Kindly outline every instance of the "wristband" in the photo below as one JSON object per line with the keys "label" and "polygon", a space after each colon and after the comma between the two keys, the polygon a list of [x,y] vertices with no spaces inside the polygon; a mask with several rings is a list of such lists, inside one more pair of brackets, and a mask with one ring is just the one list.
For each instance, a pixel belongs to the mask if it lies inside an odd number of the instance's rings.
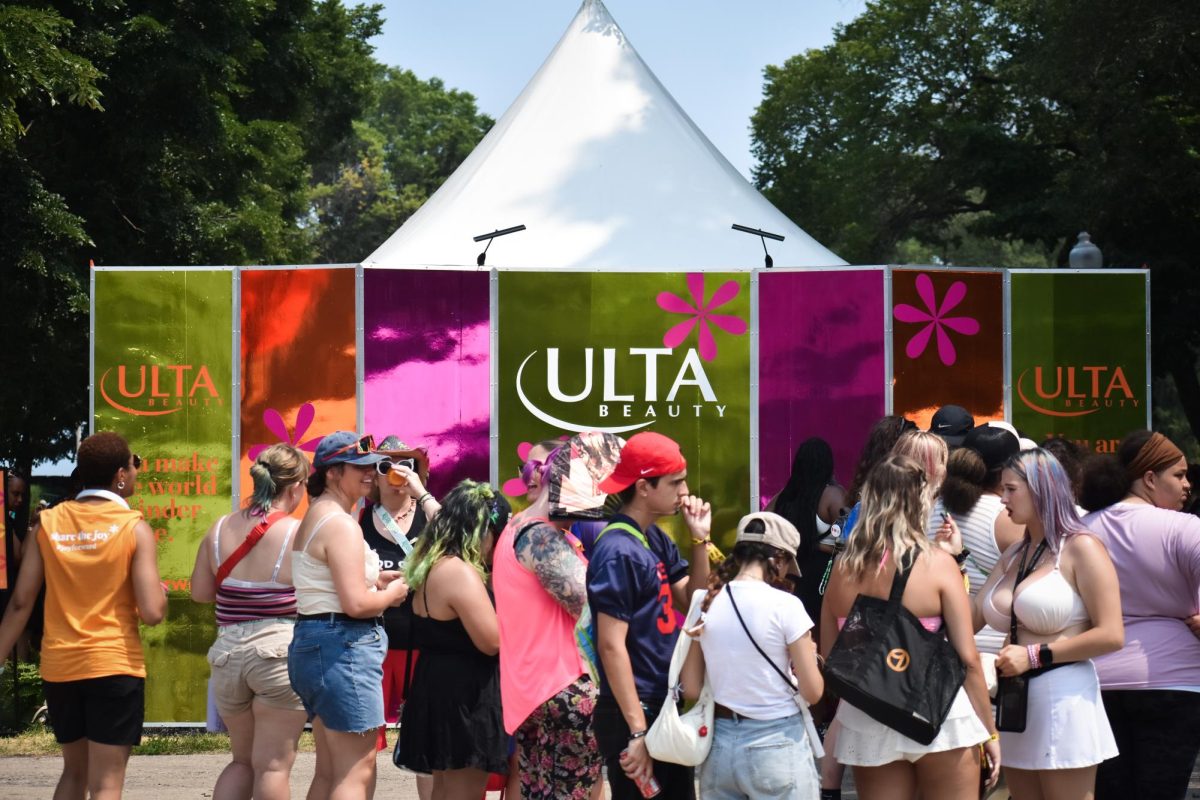
{"label": "wristband", "polygon": [[966,560],[971,554],[969,550],[964,547],[958,554],[954,556],[957,563],[962,566]]}
{"label": "wristband", "polygon": [[999,741],[1000,736],[998,731],[993,731],[990,735],[988,739],[989,742],[994,742]]}
{"label": "wristband", "polygon": [[1038,669],[1041,665],[1039,646],[1030,644],[1026,647],[1029,660],[1032,669]]}
{"label": "wristband", "polygon": [[423,505],[427,499],[436,501],[432,493],[427,491],[418,498],[418,505]]}
{"label": "wristband", "polygon": [[632,741],[646,737],[649,729],[642,729],[644,730],[635,733],[631,733],[629,737],[629,741]]}
{"label": "wristband", "polygon": [[693,545],[706,545],[711,543],[711,538],[702,538],[692,537],[691,541]]}

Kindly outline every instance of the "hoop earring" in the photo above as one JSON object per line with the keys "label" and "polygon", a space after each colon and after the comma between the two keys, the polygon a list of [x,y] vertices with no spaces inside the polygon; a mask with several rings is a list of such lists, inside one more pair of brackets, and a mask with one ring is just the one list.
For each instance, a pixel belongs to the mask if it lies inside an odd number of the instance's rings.
{"label": "hoop earring", "polygon": [[117,487],[119,490],[125,488],[125,482],[123,481],[119,481]]}

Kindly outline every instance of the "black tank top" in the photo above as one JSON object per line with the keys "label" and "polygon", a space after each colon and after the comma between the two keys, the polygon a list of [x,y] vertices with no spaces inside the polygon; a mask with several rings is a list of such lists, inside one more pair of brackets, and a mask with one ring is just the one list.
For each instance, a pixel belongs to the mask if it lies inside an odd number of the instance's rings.
{"label": "black tank top", "polygon": [[[405,555],[403,548],[387,536],[377,530],[372,506],[365,509],[360,520],[360,524],[367,546],[379,555],[382,570],[401,570]],[[403,605],[386,609],[384,613],[384,626],[388,639],[389,650],[406,650],[410,648],[412,611],[411,596]],[[407,536],[410,542],[415,542],[428,521],[419,505],[414,512],[412,524]]]}

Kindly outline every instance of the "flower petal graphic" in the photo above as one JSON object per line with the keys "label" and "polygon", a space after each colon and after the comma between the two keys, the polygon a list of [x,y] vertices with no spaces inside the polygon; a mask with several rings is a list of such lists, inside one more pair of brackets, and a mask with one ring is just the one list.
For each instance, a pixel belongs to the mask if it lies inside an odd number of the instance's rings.
{"label": "flower petal graphic", "polygon": [[501,488],[504,495],[516,498],[525,496],[528,490],[528,488],[520,478],[513,478],[504,482]]}
{"label": "flower petal graphic", "polygon": [[664,291],[657,295],[656,302],[660,308],[670,313],[683,314],[694,314],[698,313],[698,309],[673,293]]}
{"label": "flower petal graphic", "polygon": [[265,425],[270,432],[276,436],[279,441],[286,443],[290,443],[291,439],[287,426],[279,411],[273,408],[268,408],[264,410],[262,419]]}
{"label": "flower petal graphic", "polygon": [[522,441],[517,448],[517,453],[518,457],[522,463],[528,460],[528,455],[534,445],[530,442]]}
{"label": "flower petal graphic", "polygon": [[317,436],[304,442],[304,443],[297,445],[299,449],[308,452],[315,452],[320,442],[325,437],[321,436]]}
{"label": "flower petal graphic", "polygon": [[687,284],[694,304],[697,309],[703,309],[705,306],[705,274],[696,272],[687,274]]}
{"label": "flower petal graphic", "polygon": [[949,288],[943,299],[940,307],[937,311],[937,316],[941,317],[950,311],[962,302],[966,295],[967,291],[965,283],[961,281],[955,281]]}
{"label": "flower petal graphic", "polygon": [[699,326],[698,335],[699,351],[701,358],[705,361],[711,361],[715,359],[717,355],[717,346],[707,321],[702,319]]}
{"label": "flower petal graphic", "polygon": [[729,302],[737,296],[740,291],[740,286],[735,280],[730,280],[719,286],[705,307],[707,309],[715,309]]}
{"label": "flower petal graphic", "polygon": [[748,329],[747,323],[739,317],[731,315],[713,314],[704,317],[711,323],[727,333],[734,335],[742,335],[746,333]]}
{"label": "flower petal graphic", "polygon": [[930,314],[937,316],[937,310],[936,295],[931,278],[925,272],[918,275],[915,283],[918,294],[926,306]]}
{"label": "flower petal graphic", "polygon": [[940,324],[964,335],[974,335],[978,333],[980,329],[980,324],[976,319],[969,317],[951,317],[939,320]]}
{"label": "flower petal graphic", "polygon": [[309,429],[315,416],[315,408],[312,403],[305,402],[298,409],[292,440],[298,442],[301,438]]}
{"label": "flower petal graphic", "polygon": [[934,323],[937,330],[937,345],[939,358],[945,366],[953,366],[956,361],[956,351],[952,341],[941,325]]}
{"label": "flower petal graphic", "polygon": [[924,351],[929,341],[931,335],[935,326],[935,322],[930,322],[909,340],[906,347],[906,355],[912,359],[918,358]]}
{"label": "flower petal graphic", "polygon": [[920,310],[913,306],[901,303],[895,306],[893,313],[894,317],[899,321],[908,323],[931,322],[933,318],[930,313]]}
{"label": "flower petal graphic", "polygon": [[254,462],[260,454],[272,445],[267,444],[255,444],[248,449],[247,458],[252,462]]}
{"label": "flower petal graphic", "polygon": [[699,319],[699,317],[692,317],[669,329],[664,335],[663,340],[663,347],[674,348],[680,345],[687,337]]}

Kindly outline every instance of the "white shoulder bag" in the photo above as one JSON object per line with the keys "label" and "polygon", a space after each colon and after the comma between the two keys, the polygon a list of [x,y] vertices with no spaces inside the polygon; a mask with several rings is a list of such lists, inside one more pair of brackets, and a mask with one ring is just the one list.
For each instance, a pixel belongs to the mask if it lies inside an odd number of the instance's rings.
{"label": "white shoulder bag", "polygon": [[698,590],[693,596],[691,605],[672,655],[668,677],[668,693],[661,710],[646,736],[646,745],[649,753],[654,760],[674,763],[686,766],[697,766],[707,758],[715,732],[714,727],[715,702],[707,673],[696,705],[681,715],[677,705],[680,695],[680,672],[693,642],[685,630],[696,625],[701,615],[701,603],[707,590]]}

